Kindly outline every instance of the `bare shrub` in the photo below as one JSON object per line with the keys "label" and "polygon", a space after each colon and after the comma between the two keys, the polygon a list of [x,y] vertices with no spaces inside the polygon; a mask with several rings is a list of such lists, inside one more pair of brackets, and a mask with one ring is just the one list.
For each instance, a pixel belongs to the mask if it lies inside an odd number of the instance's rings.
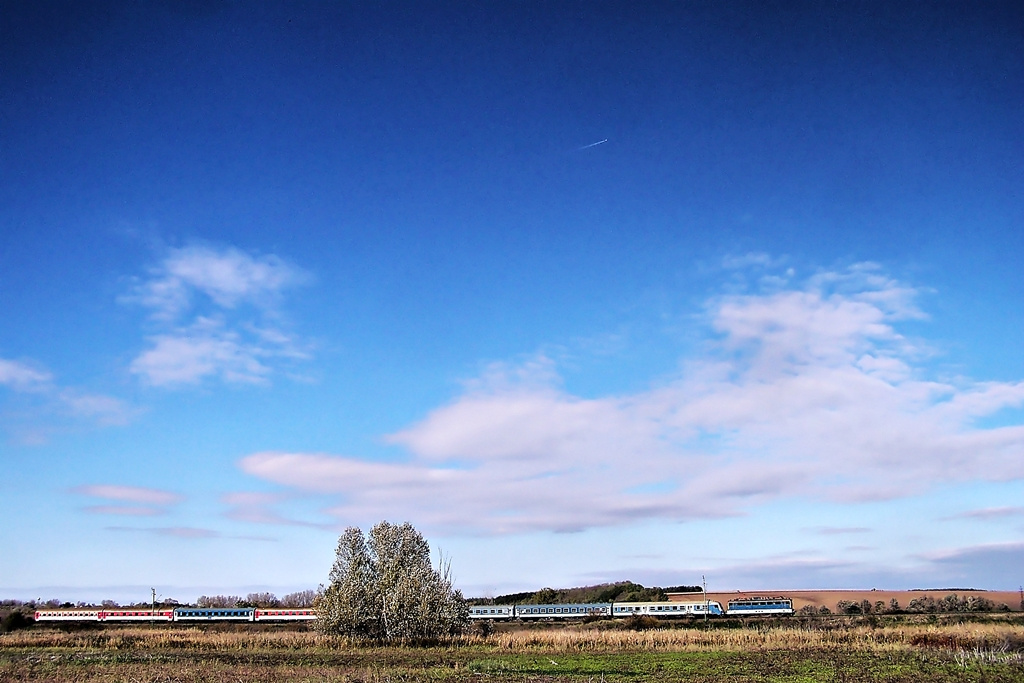
{"label": "bare shrub", "polygon": [[310,589],[287,594],[281,598],[280,603],[282,607],[293,608],[307,608],[312,606],[317,595],[315,590]]}
{"label": "bare shrub", "polygon": [[463,633],[469,625],[469,611],[461,592],[453,588],[449,563],[442,559],[438,570],[431,565],[429,543],[408,523],[393,525],[385,521],[374,526],[365,539],[359,528],[349,527],[339,539],[335,563],[330,574],[330,584],[318,597],[314,606],[317,611],[317,627],[323,634],[342,635],[362,639],[390,642],[447,638]]}
{"label": "bare shrub", "polygon": [[646,615],[635,614],[625,619],[625,627],[630,630],[637,631],[644,631],[659,628],[662,623],[656,618]]}
{"label": "bare shrub", "polygon": [[237,606],[239,602],[244,600],[239,596],[227,596],[223,595],[207,596],[199,596],[195,604],[201,608],[232,608]]}

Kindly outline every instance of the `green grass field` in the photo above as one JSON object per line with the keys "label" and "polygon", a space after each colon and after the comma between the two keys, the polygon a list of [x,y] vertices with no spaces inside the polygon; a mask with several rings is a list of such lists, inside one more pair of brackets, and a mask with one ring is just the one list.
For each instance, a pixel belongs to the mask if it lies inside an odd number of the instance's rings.
{"label": "green grass field", "polygon": [[300,631],[277,629],[257,631],[186,628],[101,628],[75,631],[35,628],[0,636],[0,681],[130,681],[135,682],[208,681],[337,681],[379,683],[390,681],[669,681],[807,682],[814,681],[933,681],[1024,682],[1024,625],[1007,620],[982,623],[894,623],[873,626],[845,623],[766,626],[762,624],[732,629],[676,628],[630,631],[599,624],[544,628],[526,628],[510,625],[488,636],[471,635],[444,645],[369,647]]}

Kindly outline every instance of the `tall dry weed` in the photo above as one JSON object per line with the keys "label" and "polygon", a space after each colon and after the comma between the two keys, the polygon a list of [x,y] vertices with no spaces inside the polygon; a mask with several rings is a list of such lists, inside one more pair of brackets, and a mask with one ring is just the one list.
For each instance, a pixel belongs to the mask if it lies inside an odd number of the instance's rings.
{"label": "tall dry weed", "polygon": [[310,632],[281,631],[237,632],[205,631],[201,629],[129,629],[83,632],[66,632],[43,630],[18,631],[0,636],[0,647],[39,648],[63,648],[108,650],[131,649],[186,649],[209,650],[300,650],[314,647],[320,638]]}
{"label": "tall dry weed", "polygon": [[534,630],[513,630],[486,637],[466,637],[512,652],[525,651],[560,652],[643,651],[744,651],[843,649],[876,651],[911,648],[925,648],[965,650],[1000,648],[1024,651],[1024,627],[1001,624],[957,624],[944,626],[903,626],[881,627],[859,626],[838,629],[816,630],[787,627],[732,629],[672,629],[635,632],[584,629]]}
{"label": "tall dry weed", "polygon": [[[937,649],[955,651],[983,651],[1024,652],[1024,626],[1009,624],[977,624],[848,626],[838,628],[814,629],[791,626],[731,629],[678,628],[640,631],[611,630],[578,626],[550,629],[522,628],[486,635],[466,635],[452,642],[449,647],[487,647],[509,652],[539,652],[712,651],[828,650],[838,648],[848,651],[878,651],[898,649]],[[260,651],[309,651],[363,649],[359,644],[344,638],[323,636],[314,632],[296,631],[209,631],[197,628],[176,629],[123,628],[100,631],[74,632],[34,629],[0,635],[0,648],[100,650],[188,650],[229,652]]]}

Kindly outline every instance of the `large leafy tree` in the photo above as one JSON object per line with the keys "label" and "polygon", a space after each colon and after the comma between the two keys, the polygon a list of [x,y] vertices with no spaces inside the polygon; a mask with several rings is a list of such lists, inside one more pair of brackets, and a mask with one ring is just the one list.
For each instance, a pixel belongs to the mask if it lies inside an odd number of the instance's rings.
{"label": "large leafy tree", "polygon": [[321,632],[372,640],[401,641],[443,638],[461,633],[468,625],[468,609],[461,593],[452,586],[449,563],[442,561],[437,569],[432,566],[429,544],[411,524],[394,525],[384,521],[374,526],[365,538],[360,528],[350,527],[339,537],[335,562],[329,577],[329,585],[321,591],[314,605],[318,615],[317,625]]}

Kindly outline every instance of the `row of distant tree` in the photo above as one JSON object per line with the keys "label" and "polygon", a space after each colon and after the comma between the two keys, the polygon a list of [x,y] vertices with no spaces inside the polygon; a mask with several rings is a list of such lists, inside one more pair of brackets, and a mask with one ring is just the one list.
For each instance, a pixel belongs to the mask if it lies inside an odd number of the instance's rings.
{"label": "row of distant tree", "polygon": [[[316,590],[304,590],[285,595],[279,598],[273,593],[267,592],[248,593],[245,597],[228,595],[200,596],[195,603],[196,607],[213,608],[248,607],[276,608],[305,608],[312,607],[317,594]],[[85,602],[70,602],[57,599],[24,601],[12,599],[0,600],[0,609],[15,610],[136,607],[141,608],[151,607],[153,603],[146,601],[122,605],[115,600],[104,600],[97,604]],[[183,604],[173,598],[157,600],[157,607],[174,607]]]}
{"label": "row of distant tree", "polygon": [[515,604],[519,605],[532,604],[585,604],[615,602],[635,602],[664,601],[668,600],[668,593],[700,593],[701,586],[648,587],[629,581],[622,581],[591,586],[563,589],[544,588],[538,591],[509,594],[488,598],[481,598],[470,601],[476,604]]}
{"label": "row of distant tree", "polygon": [[280,598],[273,593],[268,592],[250,593],[243,598],[239,596],[218,595],[212,596],[200,596],[196,603],[198,607],[207,608],[246,607],[275,608],[307,608],[312,607],[318,592],[310,589],[288,594]]}
{"label": "row of distant tree", "polygon": [[[984,597],[973,595],[960,596],[954,593],[937,599],[928,595],[911,600],[906,607],[901,607],[899,601],[894,598],[887,603],[883,601],[872,602],[866,599],[859,601],[840,600],[837,604],[837,614],[882,614],[980,612],[1008,612],[1012,609],[1004,603],[998,604]],[[799,613],[804,615],[831,614],[830,608],[809,605],[800,609]],[[1024,611],[1024,600],[1020,607]]]}

